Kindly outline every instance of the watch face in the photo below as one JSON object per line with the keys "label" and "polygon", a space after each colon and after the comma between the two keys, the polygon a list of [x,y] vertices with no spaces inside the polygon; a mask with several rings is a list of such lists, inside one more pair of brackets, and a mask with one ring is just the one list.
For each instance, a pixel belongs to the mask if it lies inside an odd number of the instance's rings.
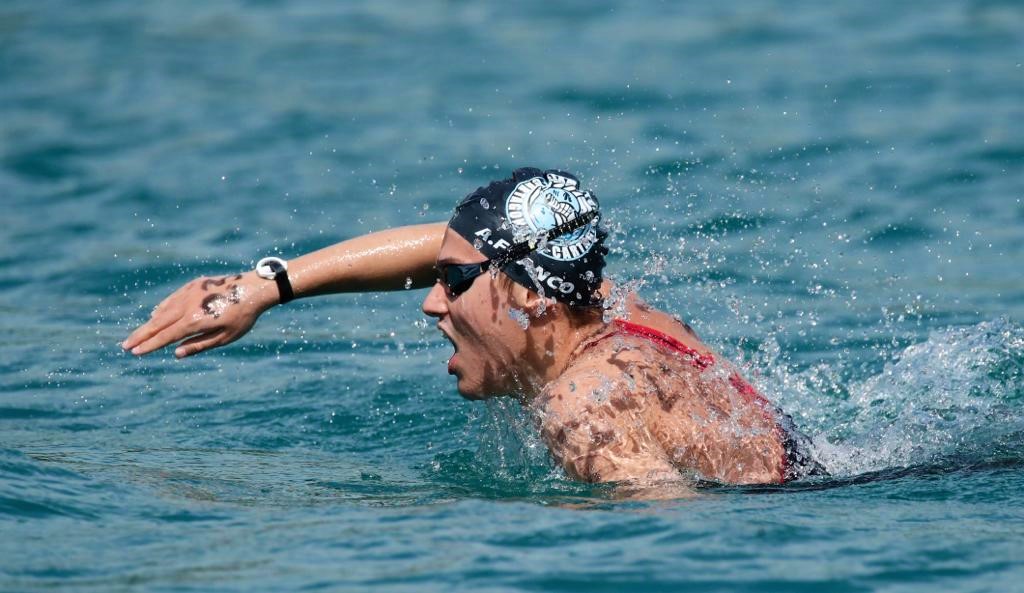
{"label": "watch face", "polygon": [[255,269],[256,273],[261,277],[267,279],[274,279],[278,274],[287,270],[287,263],[282,259],[275,257],[265,257],[258,262]]}

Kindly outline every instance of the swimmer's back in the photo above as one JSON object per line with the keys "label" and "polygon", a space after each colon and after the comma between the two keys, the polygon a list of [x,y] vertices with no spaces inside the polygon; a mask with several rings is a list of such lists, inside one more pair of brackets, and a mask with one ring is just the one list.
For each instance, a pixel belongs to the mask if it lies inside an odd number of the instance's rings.
{"label": "swimmer's back", "polygon": [[[655,335],[657,328],[637,325],[632,316],[629,322],[615,321],[611,331],[591,341],[561,379],[577,386],[560,403],[562,419],[597,418],[612,420],[621,429],[616,440],[643,442],[639,435],[650,435],[671,465],[685,473],[694,473],[705,479],[731,483],[776,483],[784,480],[784,443],[773,414],[757,401],[743,396],[731,379],[727,367],[715,363],[714,358],[696,351],[674,346]],[[681,323],[654,310],[650,317],[672,325],[679,331]]]}
{"label": "swimmer's back", "polygon": [[634,293],[627,299],[627,312],[629,321],[658,331],[675,339],[701,354],[712,354],[711,350],[701,341],[689,325],[677,317],[651,307]]}

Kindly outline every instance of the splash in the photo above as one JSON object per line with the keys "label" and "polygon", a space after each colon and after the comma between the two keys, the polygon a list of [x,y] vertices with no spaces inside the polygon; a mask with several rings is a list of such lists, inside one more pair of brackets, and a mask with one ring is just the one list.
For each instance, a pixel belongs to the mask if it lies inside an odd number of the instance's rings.
{"label": "splash", "polygon": [[603,310],[603,321],[610,324],[613,319],[628,319],[629,315],[628,308],[631,295],[638,294],[644,283],[643,279],[637,279],[613,283],[610,293],[604,300],[602,304]]}
{"label": "splash", "polygon": [[[967,326],[933,331],[925,341],[906,348],[891,357],[880,372],[864,379],[842,380],[842,369],[823,365],[797,372],[786,371],[779,345],[771,339],[764,344],[759,386],[796,419],[797,425],[812,438],[813,455],[838,479],[886,470],[936,465],[951,469],[1009,459],[1024,460],[1024,327],[1004,319]],[[535,492],[571,489],[570,483],[553,463],[528,411],[510,397],[488,400],[486,412],[478,418],[479,446],[471,461],[477,472],[511,489]]]}
{"label": "splash", "polygon": [[495,464],[498,477],[512,481],[546,476],[550,467],[547,449],[533,423],[530,414],[519,402],[509,398],[494,398],[486,402],[487,413],[484,418],[478,454],[485,458],[490,456]]}
{"label": "splash", "polygon": [[519,402],[509,398],[494,398],[486,401],[485,407],[474,414],[472,435],[467,435],[466,443],[476,442],[476,450],[463,449],[435,456],[432,466],[435,479],[448,484],[460,492],[471,492],[474,497],[491,496],[504,499],[521,495],[536,500],[538,496],[564,500],[566,496],[589,496],[600,491],[602,487],[569,480],[554,464],[530,414]]}
{"label": "splash", "polygon": [[1009,457],[1024,458],[1020,435],[1024,434],[1024,409],[1021,404],[1024,387],[1024,328],[1004,319],[969,326],[934,330],[924,342],[907,347],[891,359],[877,375],[843,384],[836,369],[821,366],[791,375],[777,369],[773,371],[780,403],[812,434],[817,455],[834,476],[848,476],[880,470],[934,464],[971,464]]}
{"label": "splash", "polygon": [[509,317],[519,325],[524,330],[528,330],[530,322],[529,316],[524,310],[513,307],[508,310]]}

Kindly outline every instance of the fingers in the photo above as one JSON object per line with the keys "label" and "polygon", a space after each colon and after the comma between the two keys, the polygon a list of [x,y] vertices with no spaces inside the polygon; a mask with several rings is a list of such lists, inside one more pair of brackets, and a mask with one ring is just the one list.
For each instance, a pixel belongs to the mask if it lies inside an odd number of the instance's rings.
{"label": "fingers", "polygon": [[180,320],[180,316],[165,314],[157,314],[144,324],[138,328],[123,341],[121,345],[124,350],[132,350],[136,354],[134,350],[139,344],[150,339],[173,324]]}
{"label": "fingers", "polygon": [[182,317],[170,325],[154,333],[131,348],[131,353],[138,356],[144,355],[186,338],[200,333],[205,335],[211,331],[218,331],[222,328],[201,328]]}
{"label": "fingers", "polygon": [[179,359],[235,340],[251,328],[261,310],[258,304],[243,301],[237,285],[227,283],[241,279],[242,274],[234,277],[202,278],[191,281],[164,300],[154,309],[150,319],[129,335],[120,346],[137,356],[144,355],[181,340],[190,339],[179,346],[175,353]]}
{"label": "fingers", "polygon": [[187,283],[161,301],[152,311],[149,320],[140,326],[125,339],[121,345],[123,349],[133,351],[133,354],[143,354],[153,350],[149,349],[135,353],[137,347],[181,320],[187,307],[188,296],[195,288],[201,279],[196,279]]}
{"label": "fingers", "polygon": [[221,329],[212,333],[195,336],[185,341],[175,349],[175,356],[180,359],[226,343],[229,340],[225,340],[226,332]]}
{"label": "fingers", "polygon": [[153,308],[150,318],[147,322],[140,326],[125,339],[121,345],[124,350],[132,350],[141,343],[151,338],[179,320],[183,314],[182,303],[183,295],[196,284],[195,280],[186,284],[170,295]]}

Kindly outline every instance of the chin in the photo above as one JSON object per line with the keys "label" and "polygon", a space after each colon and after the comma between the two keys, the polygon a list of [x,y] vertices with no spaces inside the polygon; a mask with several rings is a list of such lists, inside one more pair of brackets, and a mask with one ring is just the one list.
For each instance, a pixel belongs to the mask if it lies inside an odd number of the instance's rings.
{"label": "chin", "polygon": [[475,401],[479,401],[489,399],[502,394],[496,393],[492,390],[480,385],[474,386],[467,384],[465,379],[459,377],[457,385],[457,390],[464,399]]}
{"label": "chin", "polygon": [[460,395],[465,399],[471,401],[483,401],[490,398],[490,396],[476,394],[474,393],[467,393],[461,390],[459,390]]}
{"label": "chin", "polygon": [[460,395],[465,399],[472,400],[480,399],[480,397],[472,390],[464,386],[464,382],[461,378],[457,378],[457,390]]}

